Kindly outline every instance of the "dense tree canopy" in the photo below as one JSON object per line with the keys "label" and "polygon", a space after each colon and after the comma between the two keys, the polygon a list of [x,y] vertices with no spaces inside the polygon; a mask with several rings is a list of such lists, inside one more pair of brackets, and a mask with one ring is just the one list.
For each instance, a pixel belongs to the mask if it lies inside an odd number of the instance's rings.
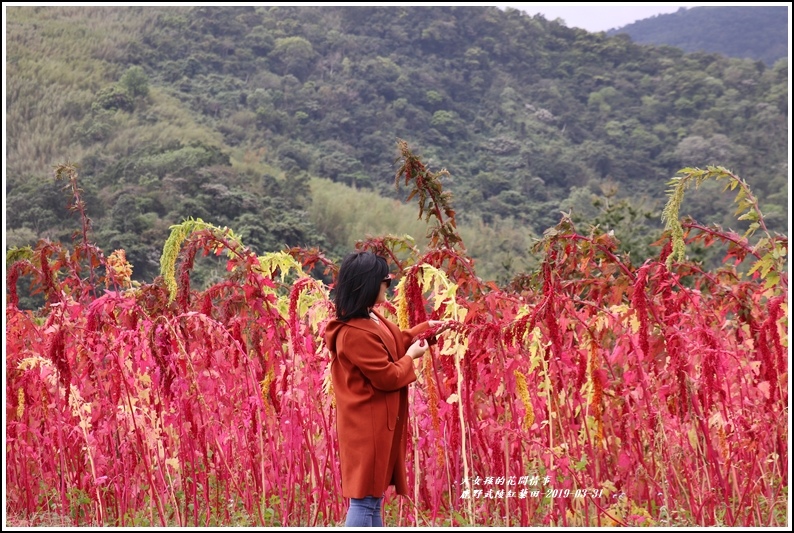
{"label": "dense tree canopy", "polygon": [[[340,241],[313,226],[305,214],[312,204],[309,178],[320,178],[351,186],[350,195],[367,188],[388,199],[402,196],[393,186],[397,138],[409,141],[434,168],[448,168],[447,188],[454,196],[462,225],[522,228],[535,237],[560,220],[560,212],[568,209],[580,224],[597,224],[606,232],[626,220],[645,241],[624,245],[638,259],[661,230],[658,216],[667,181],[682,167],[721,164],[746,177],[757,191],[770,228],[786,232],[788,71],[785,59],[769,67],[758,61],[635,44],[625,35],[591,34],[515,10],[484,7],[208,7],[8,8],[8,94],[7,227],[18,242],[37,237],[63,238],[71,227],[54,187],[42,185],[51,166],[69,159],[78,163],[102,247],[125,247],[139,277],[153,276],[158,249],[168,227],[192,215],[232,227],[257,247],[317,246]],[[703,222],[722,222],[731,209],[729,198],[693,194],[690,213]],[[518,244],[511,252],[526,259],[531,252]],[[627,208],[640,205],[648,217]]]}

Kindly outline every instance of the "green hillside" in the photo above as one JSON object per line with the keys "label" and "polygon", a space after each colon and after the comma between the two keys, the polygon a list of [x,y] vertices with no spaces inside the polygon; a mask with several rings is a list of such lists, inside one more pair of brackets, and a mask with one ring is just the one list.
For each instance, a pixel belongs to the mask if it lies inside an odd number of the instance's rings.
{"label": "green hillside", "polygon": [[[786,60],[767,67],[761,62],[633,44],[626,36],[610,37],[569,28],[514,10],[482,7],[6,7],[7,96],[6,245],[22,245],[43,237],[68,240],[77,223],[66,210],[64,194],[50,176],[53,165],[69,160],[78,163],[97,242],[105,251],[124,247],[139,279],[154,278],[169,226],[191,216],[234,229],[244,242],[260,253],[288,246],[319,247],[331,256],[342,255],[367,230],[424,237],[414,208],[393,204],[405,196],[394,181],[397,139],[403,139],[433,168],[450,170],[447,183],[481,276],[502,281],[532,265],[531,241],[569,212],[585,233],[591,223],[601,231],[613,230],[632,260],[641,262],[660,233],[659,213],[669,178],[683,166],[725,165],[748,181],[759,196],[771,230],[787,232],[788,178],[788,72]],[[736,225],[730,197],[707,188],[689,196],[683,210],[702,221]]]}

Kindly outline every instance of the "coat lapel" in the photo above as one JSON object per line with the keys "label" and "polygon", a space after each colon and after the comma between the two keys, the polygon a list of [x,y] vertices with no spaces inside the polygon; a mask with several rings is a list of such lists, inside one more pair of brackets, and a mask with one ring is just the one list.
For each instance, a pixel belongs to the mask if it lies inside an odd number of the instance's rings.
{"label": "coat lapel", "polygon": [[[381,314],[375,311],[375,315],[379,318],[383,326],[370,319],[353,319],[348,323],[366,331],[377,334],[382,341],[387,350],[389,357],[394,363],[398,360],[397,353],[396,335],[400,332],[395,333],[394,329],[390,327],[389,322],[385,320]],[[384,329],[383,325],[387,328],[388,332]]]}
{"label": "coat lapel", "polygon": [[380,314],[376,311],[373,311],[381,322],[382,326],[371,321],[376,327],[381,338],[389,353],[390,357],[394,363],[399,359],[397,344],[396,340],[400,334],[400,330],[395,327]]}

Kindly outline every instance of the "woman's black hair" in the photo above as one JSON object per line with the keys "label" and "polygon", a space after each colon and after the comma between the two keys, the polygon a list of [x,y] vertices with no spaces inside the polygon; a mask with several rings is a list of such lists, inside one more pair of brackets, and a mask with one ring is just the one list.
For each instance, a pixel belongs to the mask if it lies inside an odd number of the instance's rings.
{"label": "woman's black hair", "polygon": [[359,251],[348,254],[342,261],[336,280],[334,301],[337,319],[344,321],[358,317],[367,318],[370,310],[376,302],[380,291],[381,281],[389,275],[389,269],[386,259],[371,252]]}

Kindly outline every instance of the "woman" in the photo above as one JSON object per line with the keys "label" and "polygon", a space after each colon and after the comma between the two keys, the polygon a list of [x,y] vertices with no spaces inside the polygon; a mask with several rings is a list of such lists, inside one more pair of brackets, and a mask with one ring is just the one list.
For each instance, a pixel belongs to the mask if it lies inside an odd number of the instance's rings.
{"label": "woman", "polygon": [[369,526],[382,527],[381,504],[385,489],[394,484],[397,494],[408,494],[405,461],[408,397],[408,385],[416,379],[413,361],[423,356],[429,347],[426,340],[411,343],[412,338],[430,327],[444,327],[441,321],[424,322],[407,331],[403,331],[372,308],[378,303],[385,302],[387,288],[392,284],[386,259],[369,252],[354,252],[345,257],[340,267],[335,286],[336,319],[329,322],[326,329],[326,343],[332,355],[331,375],[337,410],[337,424],[342,480],[342,495],[351,500],[345,525],[353,527]]}

